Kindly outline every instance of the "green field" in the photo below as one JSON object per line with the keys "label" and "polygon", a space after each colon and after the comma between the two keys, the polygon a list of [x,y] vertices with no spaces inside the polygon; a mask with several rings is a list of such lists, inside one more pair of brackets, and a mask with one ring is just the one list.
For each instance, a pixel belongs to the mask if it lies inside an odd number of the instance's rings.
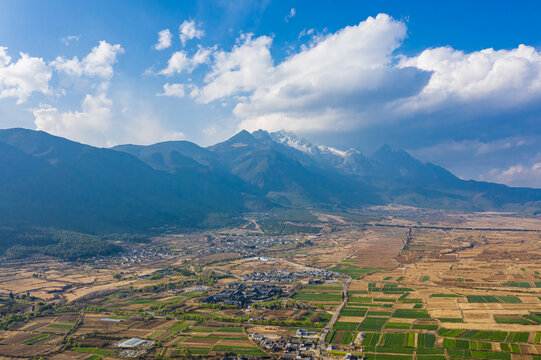
{"label": "green field", "polygon": [[415,333],[387,333],[382,336],[381,342],[384,347],[415,347]]}
{"label": "green field", "polygon": [[69,324],[53,323],[54,324],[50,324],[46,327],[54,328],[69,329],[70,329],[74,326],[73,324]]}
{"label": "green field", "polygon": [[31,339],[27,340],[21,343],[27,345],[31,345],[39,341],[48,337],[50,335],[48,334],[44,334],[40,335]]}
{"label": "green field", "polygon": [[529,337],[529,333],[527,332],[510,332],[505,340],[507,342],[524,342],[522,343],[528,342]]}
{"label": "green field", "polygon": [[351,308],[347,309],[344,308],[340,314],[342,316],[352,316],[363,317],[366,315],[367,311],[367,309],[366,308],[352,309]]}
{"label": "green field", "polygon": [[503,284],[505,286],[515,287],[526,288],[531,288],[531,284],[528,282],[508,282]]}
{"label": "green field", "polygon": [[399,318],[420,319],[430,319],[430,316],[426,310],[412,309],[396,309],[393,314],[392,317]]}
{"label": "green field", "polygon": [[436,339],[435,335],[431,334],[418,334],[418,347],[421,348],[433,348],[435,343]]}
{"label": "green field", "polygon": [[70,350],[83,353],[90,353],[103,356],[107,356],[113,353],[110,351],[94,347],[72,347]]}
{"label": "green field", "polygon": [[301,301],[313,301],[322,302],[327,301],[334,302],[338,302],[342,301],[342,298],[340,294],[326,293],[296,293],[293,297],[293,299]]}
{"label": "green field", "polygon": [[375,272],[382,270],[378,268],[362,267],[353,266],[340,263],[337,267],[330,268],[329,270],[348,275],[354,279],[358,279],[362,277],[367,274]]}
{"label": "green field", "polygon": [[350,322],[342,322],[336,321],[333,327],[334,330],[347,330],[352,331],[356,330],[359,324],[358,323]]}
{"label": "green field", "polygon": [[188,324],[184,322],[180,322],[176,324],[168,329],[168,331],[170,331],[177,332],[182,330],[188,326]]}
{"label": "green field", "polygon": [[371,317],[366,317],[359,325],[358,330],[363,331],[380,331],[387,320],[387,318]]}
{"label": "green field", "polygon": [[496,322],[496,323],[511,324],[534,325],[533,324],[535,323],[531,321],[520,317],[496,317],[494,318]]}
{"label": "green field", "polygon": [[438,325],[434,324],[413,324],[412,327],[412,329],[426,330],[436,330],[438,329]]}
{"label": "green field", "polygon": [[467,330],[457,329],[445,329],[443,328],[438,331],[438,335],[444,337],[457,337],[466,331]]}
{"label": "green field", "polygon": [[385,325],[385,329],[409,329],[411,325],[410,323],[393,322],[389,322]]}
{"label": "green field", "polygon": [[508,335],[508,333],[507,332],[499,331],[492,331],[474,330],[470,330],[460,336],[462,338],[482,340],[503,341],[505,340]]}
{"label": "green field", "polygon": [[376,346],[379,341],[380,337],[380,334],[378,333],[366,333],[362,343],[363,346]]}
{"label": "green field", "polygon": [[468,295],[467,298],[469,303],[522,303],[522,301],[516,296],[500,296],[482,295],[484,296],[478,295]]}
{"label": "green field", "polygon": [[461,318],[439,318],[437,319],[441,322],[454,323],[464,323],[463,319]]}
{"label": "green field", "polygon": [[351,331],[343,331],[342,333],[342,337],[340,341],[340,344],[343,345],[348,345],[354,341],[357,335],[357,332]]}
{"label": "green field", "polygon": [[430,297],[435,298],[453,298],[464,297],[461,295],[453,294],[435,293],[436,294],[431,294]]}

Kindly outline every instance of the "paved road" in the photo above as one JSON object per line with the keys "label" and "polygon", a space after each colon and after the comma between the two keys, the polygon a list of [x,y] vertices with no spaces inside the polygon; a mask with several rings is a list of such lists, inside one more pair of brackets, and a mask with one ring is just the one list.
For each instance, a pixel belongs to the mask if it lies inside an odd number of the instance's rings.
{"label": "paved road", "polygon": [[347,291],[351,278],[348,278],[346,282],[343,287],[343,298],[342,302],[336,310],[328,324],[326,325],[321,334],[318,345],[319,351],[323,359],[327,359],[326,349],[326,345],[325,340],[328,333],[333,327],[339,316],[343,308],[347,304],[348,296]]}

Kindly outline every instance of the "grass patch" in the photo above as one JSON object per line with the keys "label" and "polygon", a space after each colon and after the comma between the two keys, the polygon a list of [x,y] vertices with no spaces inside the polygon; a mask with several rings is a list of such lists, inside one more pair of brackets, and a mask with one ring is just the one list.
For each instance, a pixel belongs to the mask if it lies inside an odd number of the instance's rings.
{"label": "grass patch", "polygon": [[430,294],[431,299],[432,298],[456,298],[463,297],[463,296],[455,294],[448,294],[440,293]]}
{"label": "grass patch", "polygon": [[426,281],[430,280],[430,276],[426,275],[422,277],[421,281]]}

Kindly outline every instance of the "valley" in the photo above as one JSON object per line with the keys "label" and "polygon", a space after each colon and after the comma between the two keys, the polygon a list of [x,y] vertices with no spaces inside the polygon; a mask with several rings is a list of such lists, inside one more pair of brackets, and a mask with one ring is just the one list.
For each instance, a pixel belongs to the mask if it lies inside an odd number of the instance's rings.
{"label": "valley", "polygon": [[373,207],[355,216],[338,213],[314,213],[316,221],[290,221],[259,213],[246,216],[240,226],[181,233],[167,231],[143,243],[120,242],[121,253],[72,262],[38,254],[26,259],[1,259],[3,271],[0,281],[1,310],[0,356],[11,357],[39,356],[54,359],[103,359],[139,356],[147,358],[194,357],[221,358],[230,354],[255,358],[339,358],[360,356],[394,360],[425,359],[537,359],[541,354],[541,219],[509,213],[458,213],[424,210],[408,207]]}

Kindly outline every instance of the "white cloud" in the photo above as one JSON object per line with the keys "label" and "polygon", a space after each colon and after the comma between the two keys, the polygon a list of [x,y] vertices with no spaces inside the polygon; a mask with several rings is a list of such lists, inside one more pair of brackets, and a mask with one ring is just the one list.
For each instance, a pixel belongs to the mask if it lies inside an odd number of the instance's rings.
{"label": "white cloud", "polygon": [[158,43],[153,47],[157,50],[162,50],[170,47],[172,42],[172,34],[169,29],[165,29],[159,32],[158,33]]}
{"label": "white cloud", "polygon": [[272,38],[266,36],[262,36],[254,39],[252,34],[243,34],[230,52],[218,51],[214,54],[214,62],[211,70],[206,76],[205,80],[207,84],[198,91],[197,100],[202,103],[208,103],[215,100],[241,92],[249,91],[253,91],[260,85],[264,84],[273,70],[272,58],[269,50],[272,43]]}
{"label": "white cloud", "polygon": [[157,96],[164,96],[182,98],[186,95],[185,94],[184,84],[173,84],[165,83],[163,87],[164,91],[161,93],[157,94]]}
{"label": "white cloud", "polygon": [[506,184],[506,185],[513,186],[534,187],[541,188],[541,161],[529,166],[518,164],[505,169],[500,169],[496,168],[491,170],[486,174],[480,176],[480,180]]}
{"label": "white cloud", "polygon": [[186,20],[180,25],[179,30],[179,37],[184,47],[187,41],[195,38],[200,39],[204,36],[205,33],[204,30],[198,29],[196,27],[195,21],[193,20]]}
{"label": "white cloud", "polygon": [[541,98],[541,53],[531,46],[519,45],[516,49],[502,50],[487,49],[470,53],[466,53],[449,47],[443,47],[425,50],[418,56],[411,58],[403,58],[400,67],[412,66],[432,73],[431,79],[421,93],[411,98],[399,107],[399,111],[413,112],[418,111],[431,111],[443,108],[453,108],[458,104],[475,106],[484,112],[513,108]]}
{"label": "white cloud", "polygon": [[172,54],[172,55],[168,61],[168,66],[164,69],[158,72],[163,75],[168,75],[179,74],[183,72],[191,73],[198,66],[208,62],[211,55],[215,48],[206,48],[199,46],[197,51],[190,59],[185,51],[178,51]]}
{"label": "white cloud", "polygon": [[291,8],[288,14],[284,17],[284,21],[286,22],[290,22],[288,21],[293,18],[296,14],[296,10],[295,8]]}
{"label": "white cloud", "polygon": [[95,96],[87,94],[82,103],[82,111],[73,111],[61,112],[56,108],[46,105],[40,105],[40,108],[34,110],[33,113],[35,118],[34,123],[37,130],[42,130],[58,136],[66,137],[73,140],[90,143],[98,145],[106,145],[107,132],[111,128],[112,114],[112,101],[102,93]]}
{"label": "white cloud", "polygon": [[[411,95],[418,90],[425,78],[422,71],[394,68],[392,54],[400,45],[406,34],[406,25],[381,13],[375,18],[369,18],[355,26],[349,26],[335,33],[323,37],[316,43],[274,66],[270,52],[272,38],[264,36],[254,38],[250,35],[244,35],[229,53],[222,51],[215,53],[212,68],[205,78],[206,84],[200,89],[197,100],[206,103],[226,97],[248,95],[244,101],[240,96],[233,113],[242,120],[240,127],[249,129],[288,130],[337,130],[351,128],[362,122],[376,121],[370,117],[390,100]],[[422,81],[418,77],[423,75]]]}
{"label": "white cloud", "polygon": [[62,72],[70,76],[79,77],[83,76],[99,78],[103,80],[102,86],[106,87],[109,81],[112,77],[114,73],[113,64],[116,63],[118,55],[123,53],[124,51],[120,44],[112,45],[105,41],[100,41],[98,46],[92,48],[91,52],[80,61],[77,56],[67,60],[65,57],[57,57],[51,64],[57,71]]}
{"label": "white cloud", "polygon": [[64,45],[68,46],[75,42],[77,42],[79,41],[81,36],[79,35],[69,35],[60,39],[63,44],[64,42]]}
{"label": "white cloud", "polygon": [[272,38],[267,36],[242,35],[230,51],[216,51],[203,84],[190,93],[200,103],[229,100],[235,103],[233,114],[240,120],[239,128],[300,131],[347,131],[368,127],[383,122],[416,121],[416,116],[449,110],[456,115],[449,116],[449,121],[477,119],[484,115],[494,115],[503,110],[523,109],[525,105],[538,103],[541,98],[541,53],[532,47],[521,45],[515,49],[507,50],[488,49],[470,53],[466,53],[447,47],[425,50],[420,55],[409,58],[398,53],[407,33],[406,24],[380,13],[376,18],[370,17],[356,25],[343,28],[332,34],[317,33],[313,30],[302,31],[299,36],[313,35],[308,43],[301,45],[301,50],[275,65],[271,54]]}
{"label": "white cloud", "polygon": [[160,74],[165,75],[171,75],[176,73],[180,73],[188,69],[190,63],[188,58],[186,52],[182,51],[177,51],[172,55],[168,61],[168,67],[160,71]]}
{"label": "white cloud", "polygon": [[45,63],[42,58],[32,57],[24,53],[20,53],[20,57],[16,62],[12,62],[12,58],[7,53],[7,47],[0,47],[0,98],[6,98],[11,97],[16,98],[18,104],[25,102],[30,95],[35,92],[46,94],[50,93],[49,82],[52,76],[52,71]]}

